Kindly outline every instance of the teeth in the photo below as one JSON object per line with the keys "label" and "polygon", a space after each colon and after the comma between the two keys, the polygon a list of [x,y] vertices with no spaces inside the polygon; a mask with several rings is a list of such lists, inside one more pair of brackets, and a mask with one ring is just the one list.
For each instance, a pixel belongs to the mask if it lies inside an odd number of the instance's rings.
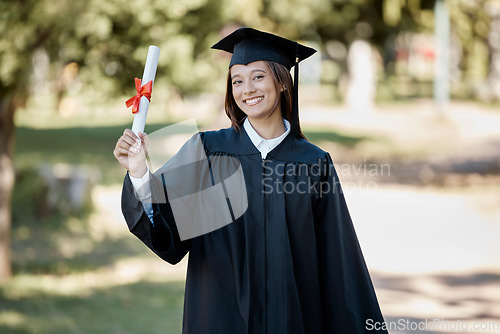
{"label": "teeth", "polygon": [[258,102],[264,98],[262,97],[256,97],[258,98],[248,99],[245,101],[247,104],[253,104]]}

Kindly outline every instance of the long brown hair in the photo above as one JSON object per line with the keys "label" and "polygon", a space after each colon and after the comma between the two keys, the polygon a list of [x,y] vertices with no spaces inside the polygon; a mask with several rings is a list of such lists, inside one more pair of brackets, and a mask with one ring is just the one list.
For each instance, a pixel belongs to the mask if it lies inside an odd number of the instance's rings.
{"label": "long brown hair", "polygon": [[[288,69],[284,66],[278,63],[270,61],[265,61],[271,71],[275,81],[276,85],[279,85],[283,87],[280,97],[282,117],[289,121],[291,123],[293,119],[292,115],[293,111],[293,83],[291,75]],[[231,73],[229,69],[227,79],[227,85],[225,99],[225,110],[226,114],[231,121],[232,126],[236,131],[240,131],[240,126],[242,125],[246,115],[238,106],[235,101],[233,96],[232,87]],[[297,116],[297,121],[296,128],[298,129],[296,137],[306,139],[300,128],[300,123]]]}

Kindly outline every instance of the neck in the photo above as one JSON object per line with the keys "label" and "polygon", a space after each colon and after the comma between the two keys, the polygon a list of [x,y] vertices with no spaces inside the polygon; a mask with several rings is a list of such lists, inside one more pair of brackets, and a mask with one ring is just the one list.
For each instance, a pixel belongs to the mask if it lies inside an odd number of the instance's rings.
{"label": "neck", "polygon": [[267,139],[271,139],[276,138],[283,134],[286,130],[283,122],[282,117],[280,112],[274,112],[270,117],[265,119],[249,118],[250,123],[254,129],[262,138]]}

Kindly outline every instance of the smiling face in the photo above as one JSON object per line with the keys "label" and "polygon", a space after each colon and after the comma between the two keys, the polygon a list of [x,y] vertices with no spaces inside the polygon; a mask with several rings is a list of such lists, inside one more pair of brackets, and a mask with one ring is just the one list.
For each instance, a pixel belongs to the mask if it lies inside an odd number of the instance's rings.
{"label": "smiling face", "polygon": [[271,71],[265,61],[258,61],[243,65],[232,65],[230,73],[233,97],[238,107],[247,115],[249,119],[267,119],[277,110],[281,113],[280,96],[283,89],[277,84]]}

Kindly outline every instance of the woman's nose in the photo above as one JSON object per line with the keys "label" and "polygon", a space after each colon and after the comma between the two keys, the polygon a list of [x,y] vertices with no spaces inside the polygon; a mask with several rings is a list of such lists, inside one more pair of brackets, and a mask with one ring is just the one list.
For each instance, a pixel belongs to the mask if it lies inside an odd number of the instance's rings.
{"label": "woman's nose", "polygon": [[255,93],[255,88],[252,82],[250,81],[249,81],[245,83],[244,92],[244,93],[248,95],[253,93],[254,91]]}

